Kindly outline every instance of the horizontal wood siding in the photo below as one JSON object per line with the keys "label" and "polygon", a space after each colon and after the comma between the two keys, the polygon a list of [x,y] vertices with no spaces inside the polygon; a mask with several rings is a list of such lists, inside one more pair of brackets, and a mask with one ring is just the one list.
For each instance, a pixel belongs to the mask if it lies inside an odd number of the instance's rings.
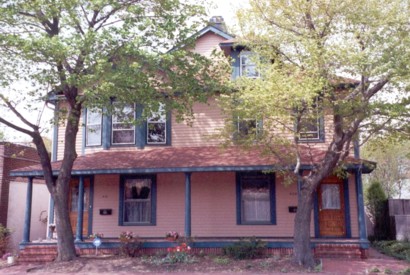
{"label": "horizontal wood siding", "polygon": [[[66,125],[67,121],[64,119],[59,123],[58,128],[58,134],[57,155],[57,160],[62,160],[64,155],[65,137],[65,133]],[[80,156],[82,152],[82,148],[83,126],[83,117],[81,114],[80,118],[79,127],[78,133],[76,139],[76,151],[78,156]],[[68,104],[65,102],[60,102],[59,105],[60,110],[68,108]]]}
{"label": "horizontal wood siding", "polygon": [[226,39],[222,37],[211,32],[207,33],[196,40],[195,47],[193,51],[200,54],[207,56],[210,56],[213,50],[220,50],[219,44],[224,41],[226,40]]}
{"label": "horizontal wood siding", "polygon": [[222,141],[215,138],[215,134],[219,133],[219,129],[223,128],[225,123],[223,114],[217,105],[215,99],[210,99],[207,104],[196,103],[193,108],[194,110],[195,118],[190,126],[187,122],[177,123],[174,115],[172,119],[172,146],[178,147],[191,146],[210,146],[219,145]]}
{"label": "horizontal wood siding", "polygon": [[[276,179],[276,209],[277,225],[236,225],[236,189],[235,172],[216,172],[214,173],[192,173],[192,237],[244,237],[248,236],[271,237],[292,237],[294,218],[295,214],[288,211],[288,207],[297,205],[297,194],[296,183],[285,187],[280,179]],[[131,231],[141,237],[152,237],[163,238],[166,232],[171,230],[183,233],[185,214],[184,206],[185,178],[183,173],[163,173],[157,175],[157,222],[155,226],[118,226],[119,193],[119,175],[96,175],[95,180],[94,190],[93,232],[101,232],[106,237],[118,237],[122,231]],[[98,213],[101,208],[112,208],[112,215],[103,216]],[[314,231],[312,227],[312,237]]]}

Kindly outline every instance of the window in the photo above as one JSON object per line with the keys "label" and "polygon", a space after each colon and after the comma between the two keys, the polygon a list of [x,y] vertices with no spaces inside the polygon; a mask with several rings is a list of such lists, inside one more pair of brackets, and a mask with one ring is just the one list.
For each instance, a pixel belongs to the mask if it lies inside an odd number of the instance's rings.
{"label": "window", "polygon": [[319,112],[319,108],[315,106],[313,106],[310,110],[309,109],[301,119],[300,124],[299,140],[302,141],[324,141],[324,135],[323,118],[320,114]]}
{"label": "window", "polygon": [[87,109],[86,114],[86,146],[100,146],[102,143],[102,113],[100,110],[94,109]]}
{"label": "window", "polygon": [[166,144],[167,140],[166,134],[167,136],[166,125],[167,127],[166,115],[163,104],[161,104],[159,110],[156,112],[152,112],[151,115],[147,120],[147,144]]}
{"label": "window", "polygon": [[252,78],[256,78],[260,76],[258,70],[257,72],[257,67],[255,62],[254,61],[255,57],[256,59],[256,54],[248,51],[244,51],[240,53],[240,76],[242,76]]}
{"label": "window", "polygon": [[131,177],[123,178],[122,180],[120,194],[121,192],[120,207],[120,225],[149,225],[154,224],[155,210],[155,176],[139,176],[137,177]]}
{"label": "window", "polygon": [[262,132],[262,130],[263,124],[261,120],[251,119],[242,119],[238,117],[235,123],[236,123],[235,128],[236,128],[235,139],[239,140],[240,139],[247,139],[251,134],[254,138],[254,140],[257,140]]}
{"label": "window", "polygon": [[237,214],[238,224],[276,224],[275,211],[275,195],[274,176],[273,174],[253,173],[237,173],[237,204],[238,212]]}
{"label": "window", "polygon": [[122,111],[116,110],[115,114],[112,115],[112,144],[118,145],[125,144],[135,144],[135,127],[134,123],[135,117],[134,105],[130,104],[131,105],[125,105]]}
{"label": "window", "polygon": [[321,191],[322,205],[322,209],[334,209],[336,210],[341,209],[340,192],[339,187],[340,189],[340,184],[321,184]]}

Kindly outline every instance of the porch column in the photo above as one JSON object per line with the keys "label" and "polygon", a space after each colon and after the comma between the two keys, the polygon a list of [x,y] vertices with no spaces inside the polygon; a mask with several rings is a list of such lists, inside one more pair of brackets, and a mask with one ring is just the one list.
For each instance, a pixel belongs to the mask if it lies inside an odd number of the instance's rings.
{"label": "porch column", "polygon": [[83,234],[82,236],[83,230],[83,219],[84,199],[84,176],[80,176],[79,181],[79,190],[78,199],[77,216],[76,235],[75,242],[79,242],[83,241]]}
{"label": "porch column", "polygon": [[189,172],[185,173],[185,237],[190,237],[191,235],[191,173],[187,173]]}
{"label": "porch column", "polygon": [[[48,225],[53,224],[54,224],[54,201],[52,197],[50,195],[49,208],[49,214]],[[47,231],[48,233],[48,237],[51,238],[53,237],[53,232],[49,229],[51,228],[46,229],[49,231]]]}
{"label": "porch column", "polygon": [[33,183],[33,179],[34,178],[30,177],[28,178],[27,189],[26,200],[25,217],[24,224],[23,239],[22,243],[26,243],[30,242],[30,236],[31,218],[32,198]]}
{"label": "porch column", "polygon": [[364,201],[363,194],[362,177],[362,173],[359,167],[355,172],[356,191],[357,197],[358,216],[359,230],[359,236],[360,240],[366,240],[367,242],[367,236],[365,218],[365,214]]}

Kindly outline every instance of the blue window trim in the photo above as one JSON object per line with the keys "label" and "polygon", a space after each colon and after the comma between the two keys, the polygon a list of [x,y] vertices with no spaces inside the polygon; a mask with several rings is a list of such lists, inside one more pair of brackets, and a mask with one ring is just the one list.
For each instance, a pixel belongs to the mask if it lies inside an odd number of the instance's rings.
{"label": "blue window trim", "polygon": [[104,125],[103,112],[102,112],[100,124],[101,126],[101,140],[100,144],[91,145],[87,145],[87,129],[88,121],[87,117],[89,110],[90,109],[86,108],[83,113],[84,114],[83,119],[84,123],[83,134],[83,148],[88,148],[99,147],[103,146],[104,129]]}
{"label": "blue window trim", "polygon": [[165,144],[151,144],[153,143],[148,144],[147,135],[147,130],[148,132],[147,126],[147,122],[146,120],[144,124],[143,122],[143,127],[141,127],[143,132],[143,141],[145,146],[151,147],[155,147],[170,146],[171,144],[171,135],[172,137],[171,128],[171,120],[172,122],[171,116],[171,112],[167,112],[166,115],[166,140]]}
{"label": "blue window trim", "polygon": [[[119,214],[118,218],[119,218],[118,222],[119,226],[156,226],[156,209],[157,199],[156,174],[137,174],[133,175],[120,175],[119,198]],[[151,221],[148,223],[125,223],[123,215],[124,215],[124,201],[125,183],[125,179],[130,179],[141,178],[151,178]]]}
{"label": "blue window trim", "polygon": [[[324,119],[323,114],[319,119],[319,138],[315,139],[298,139],[298,143],[321,143],[325,142],[325,134]],[[295,131],[296,133],[297,126],[295,122]]]}
{"label": "blue window trim", "polygon": [[89,177],[90,183],[89,189],[90,187],[89,194],[89,205],[85,206],[88,207],[89,207],[88,212],[88,235],[89,237],[92,233],[93,216],[94,198],[94,176]]}
{"label": "blue window trim", "polygon": [[[236,209],[237,221],[237,225],[276,225],[276,208],[275,185],[275,173],[266,174],[259,171],[254,172],[236,172]],[[264,175],[269,179],[270,201],[270,207],[271,213],[270,222],[256,223],[248,223],[242,222],[242,218],[241,211],[242,207],[241,196],[241,177],[244,175],[252,175],[259,176]]]}

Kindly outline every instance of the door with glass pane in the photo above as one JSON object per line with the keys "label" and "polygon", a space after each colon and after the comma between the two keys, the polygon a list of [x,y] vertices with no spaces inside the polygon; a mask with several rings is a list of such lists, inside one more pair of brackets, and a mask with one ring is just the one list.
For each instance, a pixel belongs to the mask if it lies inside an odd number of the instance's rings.
{"label": "door with glass pane", "polygon": [[345,214],[345,206],[343,190],[343,180],[333,177],[325,180],[321,183],[318,189],[319,220],[319,228],[320,236],[325,237],[342,237],[346,235]]}
{"label": "door with glass pane", "polygon": [[[78,213],[78,209],[79,187],[79,179],[72,179],[70,183],[69,204],[69,212],[70,220],[72,228],[74,235],[76,232],[77,221]],[[85,177],[84,182],[84,198],[83,221],[83,236],[88,236],[88,210],[89,206],[90,184],[90,179]]]}

